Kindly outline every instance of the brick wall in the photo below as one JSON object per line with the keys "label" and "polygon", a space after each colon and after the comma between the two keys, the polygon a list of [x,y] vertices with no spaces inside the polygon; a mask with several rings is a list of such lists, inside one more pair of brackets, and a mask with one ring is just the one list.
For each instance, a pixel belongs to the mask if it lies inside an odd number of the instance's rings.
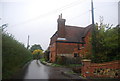
{"label": "brick wall", "polygon": [[50,60],[51,62],[55,62],[56,58],[56,43],[53,43],[50,48]]}
{"label": "brick wall", "polygon": [[73,53],[75,48],[78,48],[77,44],[73,43],[57,43],[57,54],[72,54]]}
{"label": "brick wall", "polygon": [[78,49],[78,44],[74,43],[55,43],[51,45],[50,50],[50,60],[51,62],[55,62],[56,60],[56,56],[64,56],[69,57],[71,57],[69,58],[74,57],[74,49]]}
{"label": "brick wall", "polygon": [[116,78],[120,78],[120,59],[119,61],[115,61],[103,63],[91,63],[91,61],[89,60],[83,60],[82,63],[83,61],[83,65],[81,71],[82,71],[82,75],[85,77],[107,77]]}
{"label": "brick wall", "polygon": [[85,42],[84,47],[81,43],[80,46],[81,49],[80,50],[76,49],[73,50],[78,53],[79,53],[80,57],[85,58],[89,58],[92,53],[91,52],[91,48],[92,46],[90,42],[91,40],[91,34],[92,33],[88,32],[84,40]]}

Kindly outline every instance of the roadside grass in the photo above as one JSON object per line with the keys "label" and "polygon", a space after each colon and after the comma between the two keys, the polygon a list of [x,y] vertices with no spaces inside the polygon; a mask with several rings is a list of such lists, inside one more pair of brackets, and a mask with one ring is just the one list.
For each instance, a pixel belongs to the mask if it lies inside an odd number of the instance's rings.
{"label": "roadside grass", "polygon": [[69,74],[77,74],[75,72],[71,70],[71,71],[66,72]]}
{"label": "roadside grass", "polygon": [[74,67],[81,66],[81,64],[71,64],[65,65],[54,63],[53,62],[51,66],[62,67]]}
{"label": "roadside grass", "polygon": [[26,49],[25,46],[16,40],[15,40],[13,36],[9,34],[3,33],[2,36],[2,78],[5,79],[9,79],[13,77],[21,68],[22,70],[22,68],[26,63],[32,59],[32,55],[29,50]]}
{"label": "roadside grass", "polygon": [[[58,67],[72,67],[83,66],[80,64],[61,64],[55,63],[51,63],[51,66]],[[48,63],[45,61],[45,58],[40,58],[42,59],[39,59],[41,63],[46,64]]]}
{"label": "roadside grass", "polygon": [[39,59],[41,63],[46,65],[47,62],[46,62],[44,58],[40,58],[42,59]]}
{"label": "roadside grass", "polygon": [[64,66],[64,65],[52,63],[51,66],[60,67]]}
{"label": "roadside grass", "polygon": [[38,60],[42,61],[41,62],[45,61],[45,58],[42,58]]}

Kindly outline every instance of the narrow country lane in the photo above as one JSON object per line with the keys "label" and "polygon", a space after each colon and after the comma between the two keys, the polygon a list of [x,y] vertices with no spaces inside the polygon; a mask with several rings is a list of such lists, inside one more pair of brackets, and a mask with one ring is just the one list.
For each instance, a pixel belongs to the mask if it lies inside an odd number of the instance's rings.
{"label": "narrow country lane", "polygon": [[48,66],[44,65],[39,61],[35,60],[32,61],[28,64],[27,64],[23,70],[24,71],[20,73],[19,76],[16,77],[16,79],[67,79],[69,78],[61,74],[61,72],[69,70],[68,68],[53,67]]}

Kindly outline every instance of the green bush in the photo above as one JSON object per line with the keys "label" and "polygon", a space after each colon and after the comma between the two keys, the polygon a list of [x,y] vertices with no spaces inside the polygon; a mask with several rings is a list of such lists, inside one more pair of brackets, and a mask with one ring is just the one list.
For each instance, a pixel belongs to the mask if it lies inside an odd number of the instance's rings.
{"label": "green bush", "polygon": [[48,63],[49,59],[50,52],[51,51],[47,50],[44,52],[44,57],[46,62],[47,61]]}
{"label": "green bush", "polygon": [[10,78],[23,67],[25,63],[27,63],[30,59],[31,61],[32,55],[29,50],[26,49],[24,45],[20,43],[16,40],[15,40],[13,36],[5,33],[3,33],[2,36],[2,65],[3,63],[2,72],[2,78],[4,79],[8,79]]}
{"label": "green bush", "polygon": [[41,58],[40,61],[45,61],[45,59],[43,58]]}
{"label": "green bush", "polygon": [[93,52],[91,60],[92,58],[92,62],[97,63],[110,62],[108,61],[120,60],[120,54],[119,49],[120,51],[120,47],[119,43],[120,45],[119,39],[120,35],[119,31],[120,33],[120,28],[119,26],[113,27],[109,27],[109,25],[105,25],[101,23],[101,24],[100,26],[96,25],[95,28],[96,28],[94,36],[92,36],[92,48],[93,46],[92,50]]}
{"label": "green bush", "polygon": [[59,56],[58,55],[56,63],[58,64],[65,65],[66,63],[66,57],[62,56],[61,57]]}
{"label": "green bush", "polygon": [[35,60],[36,58],[36,60],[40,59],[40,55],[38,54],[33,54],[33,59]]}

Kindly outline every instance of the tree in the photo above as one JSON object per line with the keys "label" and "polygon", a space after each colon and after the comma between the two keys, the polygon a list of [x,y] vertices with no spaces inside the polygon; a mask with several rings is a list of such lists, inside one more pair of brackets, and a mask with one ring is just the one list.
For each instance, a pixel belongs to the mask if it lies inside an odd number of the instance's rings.
{"label": "tree", "polygon": [[38,49],[43,50],[41,46],[42,45],[36,44],[32,45],[32,47],[30,49],[31,52],[33,52],[33,51]]}
{"label": "tree", "polygon": [[96,34],[95,32],[96,36],[96,40],[95,38],[96,42],[96,48],[93,50],[95,50],[95,54],[93,54],[93,59],[92,57],[93,62],[105,62],[115,60],[119,60],[120,56],[118,50],[120,46],[118,44],[118,40],[119,42],[118,38],[120,37],[120,34],[117,32],[120,31],[120,27],[112,27],[112,25],[110,26],[109,24],[105,24],[101,23],[99,27],[97,23],[95,27],[96,27],[96,32],[95,30]]}
{"label": "tree", "polygon": [[44,53],[44,55],[45,61],[49,61],[50,50],[49,52],[48,48]]}
{"label": "tree", "polygon": [[[116,27],[112,28],[106,31],[105,33],[105,37],[106,37],[104,41],[105,42],[104,47],[106,47],[106,54],[108,58],[108,60],[120,60],[120,52],[119,51],[120,47],[118,43],[119,43],[119,39],[120,35],[118,32],[120,31],[120,27]],[[108,50],[110,51],[107,51]]]}
{"label": "tree", "polygon": [[42,58],[43,54],[43,50],[37,49],[38,50],[34,50],[32,53],[33,55],[33,59],[37,59],[37,60],[41,58]]}
{"label": "tree", "polygon": [[120,60],[120,53],[118,51],[120,48],[120,47],[118,43],[120,35],[118,32],[120,32],[120,28],[119,26],[113,27],[112,26],[112,25],[107,24],[103,24],[103,20],[104,20],[102,16],[100,16],[100,24],[99,26],[97,22],[93,29],[92,34],[92,42],[91,40],[92,46],[93,47],[92,50],[93,50],[92,59],[93,62],[105,62],[115,60]]}

